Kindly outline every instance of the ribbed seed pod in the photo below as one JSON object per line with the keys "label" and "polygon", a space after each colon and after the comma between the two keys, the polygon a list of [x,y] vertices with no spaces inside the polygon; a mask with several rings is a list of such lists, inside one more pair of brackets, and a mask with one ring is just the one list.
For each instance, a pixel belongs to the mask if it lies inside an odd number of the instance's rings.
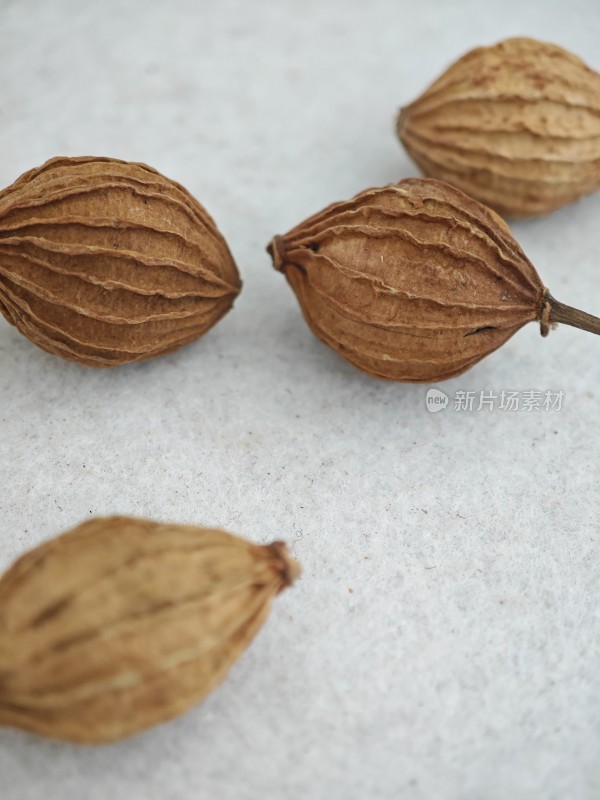
{"label": "ribbed seed pod", "polygon": [[89,366],[108,367],[146,359],[173,351],[202,335],[228,311],[241,287],[238,271],[225,242],[208,213],[184,188],[145,165],[106,158],[55,158],[23,175],[0,194],[0,312],[28,338],[46,351]]}
{"label": "ribbed seed pod", "polygon": [[451,183],[482,202],[511,217],[538,215],[554,210],[600,188],[600,76],[576,56],[555,45],[527,38],[512,38],[491,47],[481,47],[471,51],[458,60],[415,101],[401,111],[398,120],[398,134],[406,149],[426,175]]}
{"label": "ribbed seed pod", "polygon": [[25,554],[0,578],[0,724],[82,744],[116,741],[180,714],[213,690],[257,633],[269,613],[272,598],[293,582],[301,570],[281,542],[260,546],[219,530],[157,523],[145,520],[116,517],[93,519]]}
{"label": "ribbed seed pod", "polygon": [[382,378],[413,382],[441,381],[459,375],[504,343],[528,321],[539,320],[544,336],[552,322],[563,322],[600,334],[600,320],[559,303],[548,294],[535,270],[500,217],[452,186],[430,179],[407,179],[396,185],[364,191],[349,201],[333,204],[283,235],[274,237],[268,248],[277,269],[283,272],[298,298],[305,319],[315,335],[353,364],[367,373]]}

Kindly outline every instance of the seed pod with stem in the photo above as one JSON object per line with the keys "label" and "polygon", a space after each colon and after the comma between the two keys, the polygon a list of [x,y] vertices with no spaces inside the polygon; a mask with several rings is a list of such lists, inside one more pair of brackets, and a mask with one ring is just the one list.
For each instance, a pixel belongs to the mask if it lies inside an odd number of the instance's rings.
{"label": "seed pod with stem", "polygon": [[458,375],[498,348],[529,321],[538,321],[544,337],[554,323],[562,323],[600,334],[600,319],[558,302],[545,287],[539,275],[513,237],[505,222],[494,212],[452,186],[433,179],[406,179],[395,185],[366,190],[347,202],[334,203],[282,236],[276,236],[267,247],[276,269],[284,273],[297,297],[306,320],[315,335],[358,368],[377,377],[410,382],[441,381]]}

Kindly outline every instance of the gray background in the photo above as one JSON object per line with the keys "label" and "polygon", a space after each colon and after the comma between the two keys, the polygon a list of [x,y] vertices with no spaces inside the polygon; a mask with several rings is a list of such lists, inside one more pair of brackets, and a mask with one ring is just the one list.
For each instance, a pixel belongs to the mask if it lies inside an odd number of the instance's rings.
{"label": "gray background", "polygon": [[[590,800],[600,797],[598,389],[600,385],[600,340],[563,326],[544,341],[533,324],[466,375],[438,387],[447,391],[564,390],[561,412],[426,412],[424,387],[379,382],[358,373],[311,337],[285,280],[271,269],[264,244],[327,203],[417,172],[393,136],[394,113],[467,48],[525,33],[558,42],[599,68],[600,12],[597,2],[403,2],[399,0],[271,2],[5,2],[0,3],[0,186],[54,154],[95,154],[145,161],[188,187],[212,213],[230,244],[246,285],[232,313],[202,340],[167,358],[114,371],[91,371],[46,355],[0,321],[0,568],[41,541],[91,516],[115,512],[222,526],[258,541],[286,538],[306,568],[301,582],[278,599],[267,625],[224,683],[204,704],[178,720],[116,746],[85,750],[4,729],[0,733],[0,791],[4,800],[138,798],[393,798],[451,800]],[[600,194],[545,219],[514,224],[514,233],[556,297],[600,314]]]}

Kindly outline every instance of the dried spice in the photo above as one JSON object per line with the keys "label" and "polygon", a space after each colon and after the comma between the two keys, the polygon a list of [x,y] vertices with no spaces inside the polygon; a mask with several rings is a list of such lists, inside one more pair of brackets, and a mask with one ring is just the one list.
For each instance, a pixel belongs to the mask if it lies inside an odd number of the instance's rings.
{"label": "dried spice", "polygon": [[551,324],[561,322],[600,334],[600,320],[554,300],[500,216],[453,187],[433,179],[407,179],[396,185],[364,191],[348,202],[335,203],[297,226],[284,236],[275,236],[268,248],[276,269],[283,272],[297,296],[305,318],[313,333],[354,365],[373,376],[416,383],[438,381],[459,375],[504,343],[527,322],[537,320],[545,336]]}
{"label": "dried spice", "polygon": [[219,530],[157,523],[145,520],[116,517],[93,519],[23,555],[0,579],[0,724],[80,743],[99,743],[117,740],[179,715],[214,689],[257,633],[269,613],[272,599],[298,576],[300,569],[281,541],[263,547]]}
{"label": "dried spice", "polygon": [[222,235],[203,207],[181,186],[145,165],[106,158],[55,158],[28,172],[0,194],[0,312],[26,336],[46,351],[89,366],[110,367],[169,353],[201,336],[229,310],[241,287],[238,271]]}
{"label": "dried spice", "polygon": [[512,38],[491,47],[482,47],[471,51],[458,60],[415,101],[401,111],[398,120],[398,134],[408,152],[426,175],[451,183],[501,213],[514,217],[537,215],[552,211],[600,188],[600,76],[576,56],[557,46],[527,38]]}

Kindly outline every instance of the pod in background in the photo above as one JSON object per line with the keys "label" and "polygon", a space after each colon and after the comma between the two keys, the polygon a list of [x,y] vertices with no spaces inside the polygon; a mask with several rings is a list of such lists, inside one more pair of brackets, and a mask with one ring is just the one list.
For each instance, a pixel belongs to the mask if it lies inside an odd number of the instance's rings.
{"label": "pod in background", "polygon": [[558,46],[528,38],[511,38],[490,47],[476,48],[459,59],[415,101],[401,110],[397,123],[398,135],[410,155],[426,175],[452,184],[503,214],[512,217],[539,215],[552,211],[600,188],[600,75],[591,69],[579,58]]}
{"label": "pod in background", "polygon": [[96,157],[58,158],[26,173],[0,194],[0,312],[27,337],[46,351],[87,366],[110,367],[147,359],[171,352],[203,335],[230,309],[241,287],[238,271],[225,241],[205,209],[181,186],[146,165]]}

